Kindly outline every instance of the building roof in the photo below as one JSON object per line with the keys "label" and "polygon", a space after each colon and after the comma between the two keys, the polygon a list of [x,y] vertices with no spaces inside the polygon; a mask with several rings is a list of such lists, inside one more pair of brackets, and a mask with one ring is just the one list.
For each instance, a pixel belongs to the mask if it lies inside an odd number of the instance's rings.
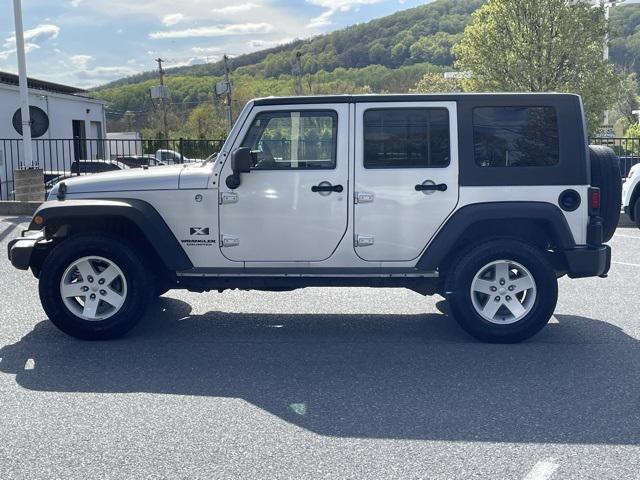
{"label": "building roof", "polygon": [[[28,78],[28,87],[31,89],[40,90],[48,92],[66,94],[75,95],[85,93],[88,91],[78,88],[32,78]],[[0,84],[3,84],[15,86],[19,86],[19,79],[18,75],[6,72],[0,71]]]}

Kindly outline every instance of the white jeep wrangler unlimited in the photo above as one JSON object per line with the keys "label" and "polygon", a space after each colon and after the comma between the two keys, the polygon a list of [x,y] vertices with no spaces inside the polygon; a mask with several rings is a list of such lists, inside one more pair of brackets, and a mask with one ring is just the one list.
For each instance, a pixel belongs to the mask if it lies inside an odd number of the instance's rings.
{"label": "white jeep wrangler unlimited", "polygon": [[272,98],[249,101],[219,154],[206,162],[84,176],[61,182],[37,211],[27,232],[9,244],[9,257],[15,268],[31,269],[39,280],[40,299],[48,316],[62,331],[82,339],[110,339],[124,334],[138,322],[153,299],[169,289],[204,291],[229,289],[283,291],[307,287],[404,287],[426,295],[439,294],[447,298],[453,315],[469,334],[489,342],[519,342],[532,336],[547,324],[557,303],[557,277],[607,276],[611,255],[607,243],[617,226],[620,211],[621,185],[618,159],[606,147],[588,147],[582,104],[578,96],[562,94],[451,94]]}

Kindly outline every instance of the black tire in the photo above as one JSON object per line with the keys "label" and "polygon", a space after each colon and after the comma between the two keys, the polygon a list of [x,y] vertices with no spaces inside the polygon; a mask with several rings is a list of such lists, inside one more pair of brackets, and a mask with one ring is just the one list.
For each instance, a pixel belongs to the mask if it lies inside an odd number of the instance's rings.
{"label": "black tire", "polygon": [[638,228],[640,228],[640,197],[636,199],[635,204],[635,205],[631,207],[634,208],[633,212],[635,223]]}
{"label": "black tire", "polygon": [[[547,258],[538,248],[523,242],[515,240],[499,239],[480,244],[463,255],[450,272],[446,280],[446,292],[452,314],[461,327],[472,336],[482,341],[493,343],[517,343],[529,339],[546,326],[556,307],[558,291],[556,273]],[[471,291],[474,278],[485,266],[500,260],[516,262],[526,268],[534,279],[537,293],[530,310],[523,318],[512,324],[498,324],[485,320],[476,310],[473,303]]]}
{"label": "black tire", "polygon": [[595,145],[589,146],[591,167],[591,185],[599,188],[601,192],[601,217],[603,218],[604,234],[604,241],[607,242],[612,238],[618,226],[622,204],[622,178],[619,159],[611,148],[605,146]]}
{"label": "black tire", "polygon": [[[109,340],[123,336],[140,321],[151,301],[154,290],[153,278],[133,248],[123,239],[102,234],[78,234],[65,240],[54,248],[44,261],[39,279],[39,292],[42,305],[49,318],[60,330],[73,337],[85,340]],[[127,294],[119,311],[110,317],[103,320],[89,321],[78,316],[65,305],[60,289],[62,277],[69,266],[75,261],[88,256],[95,256],[107,259],[119,267],[125,278],[127,286]]]}

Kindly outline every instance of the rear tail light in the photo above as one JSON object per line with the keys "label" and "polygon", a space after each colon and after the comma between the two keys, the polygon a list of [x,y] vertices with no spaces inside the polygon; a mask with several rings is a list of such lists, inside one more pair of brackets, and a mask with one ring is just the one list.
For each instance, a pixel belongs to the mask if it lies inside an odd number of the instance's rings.
{"label": "rear tail light", "polygon": [[601,193],[600,189],[596,187],[589,188],[589,214],[592,216],[597,216],[600,214],[601,202]]}

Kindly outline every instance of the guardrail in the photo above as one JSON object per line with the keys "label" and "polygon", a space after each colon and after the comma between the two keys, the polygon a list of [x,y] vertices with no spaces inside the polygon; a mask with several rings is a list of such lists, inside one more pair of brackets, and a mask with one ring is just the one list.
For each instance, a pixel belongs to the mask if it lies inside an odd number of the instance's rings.
{"label": "guardrail", "polygon": [[[43,187],[46,191],[56,182],[72,176],[148,166],[150,167],[169,164],[184,163],[205,159],[219,151],[225,140],[153,139],[136,139],[128,140],[75,138],[77,139],[36,139],[32,140],[33,150],[33,165],[43,169],[45,182]],[[14,200],[14,170],[32,167],[25,162],[22,139],[0,139],[0,200]]]}

